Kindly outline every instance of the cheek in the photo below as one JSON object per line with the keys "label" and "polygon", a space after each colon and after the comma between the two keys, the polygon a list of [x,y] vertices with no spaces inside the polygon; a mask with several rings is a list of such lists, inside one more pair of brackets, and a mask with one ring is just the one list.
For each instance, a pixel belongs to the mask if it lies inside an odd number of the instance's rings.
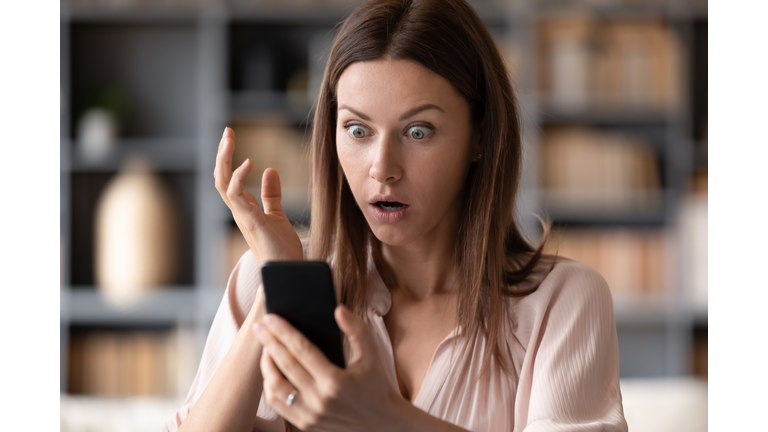
{"label": "cheek", "polygon": [[471,162],[471,157],[466,156],[466,151],[460,146],[450,146],[454,148],[459,147],[456,151],[443,151],[434,154],[422,163],[418,170],[413,171],[418,177],[417,183],[425,186],[422,198],[430,202],[432,207],[444,209],[454,204],[464,186]]}
{"label": "cheek", "polygon": [[445,202],[452,202],[458,195],[466,179],[467,167],[469,165],[455,159],[449,160],[444,160],[438,161],[428,169],[422,169],[419,175],[423,184],[429,185],[430,192],[434,201]]}
{"label": "cheek", "polygon": [[350,153],[348,148],[343,141],[343,135],[337,131],[336,138],[336,147],[337,157],[344,173],[346,175],[350,168],[353,165],[350,160],[352,154]]}
{"label": "cheek", "polygon": [[361,148],[345,143],[343,139],[345,137],[337,135],[337,156],[343,172],[353,192],[356,193],[357,189],[360,185],[361,176],[365,175],[365,155]]}

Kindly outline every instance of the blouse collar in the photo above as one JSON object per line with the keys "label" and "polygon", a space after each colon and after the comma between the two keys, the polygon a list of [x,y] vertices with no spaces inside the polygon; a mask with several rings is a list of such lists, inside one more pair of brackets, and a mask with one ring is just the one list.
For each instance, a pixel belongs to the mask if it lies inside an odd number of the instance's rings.
{"label": "blouse collar", "polygon": [[377,315],[384,316],[389,312],[392,302],[391,294],[382,279],[372,260],[369,260],[368,291],[368,305]]}

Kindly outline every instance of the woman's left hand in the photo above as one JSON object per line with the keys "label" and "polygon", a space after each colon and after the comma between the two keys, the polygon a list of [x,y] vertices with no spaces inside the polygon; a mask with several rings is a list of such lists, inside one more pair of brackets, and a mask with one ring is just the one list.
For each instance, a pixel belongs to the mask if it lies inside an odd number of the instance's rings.
{"label": "woman's left hand", "polygon": [[[276,410],[279,415],[303,431],[364,430],[370,432],[387,429],[403,407],[404,400],[389,383],[375,345],[364,321],[343,306],[338,306],[335,312],[336,321],[349,340],[352,356],[345,369],[340,368],[330,362],[321,351],[289,323],[277,315],[268,315],[258,324],[254,325],[254,333],[264,347],[260,365],[263,377],[265,397],[268,404]],[[297,393],[291,406],[286,405],[287,399],[295,389]]]}

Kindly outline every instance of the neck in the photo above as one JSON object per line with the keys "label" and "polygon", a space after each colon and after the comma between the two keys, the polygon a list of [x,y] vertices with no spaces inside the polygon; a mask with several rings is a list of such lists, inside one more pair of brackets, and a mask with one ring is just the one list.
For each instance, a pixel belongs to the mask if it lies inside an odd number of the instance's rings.
{"label": "neck", "polygon": [[382,253],[385,260],[393,270],[398,280],[397,290],[403,295],[410,297],[415,300],[422,300],[437,295],[445,294],[453,289],[455,277],[455,268],[454,253],[456,241],[456,236],[441,232],[435,232],[415,242],[401,246],[393,246],[382,243]]}

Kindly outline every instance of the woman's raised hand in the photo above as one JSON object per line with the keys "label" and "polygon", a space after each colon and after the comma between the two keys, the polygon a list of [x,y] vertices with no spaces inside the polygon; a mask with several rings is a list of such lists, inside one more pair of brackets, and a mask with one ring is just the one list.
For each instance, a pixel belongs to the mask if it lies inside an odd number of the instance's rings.
{"label": "woman's raised hand", "polygon": [[223,200],[232,212],[234,219],[258,262],[290,260],[303,260],[303,249],[299,238],[281,207],[281,188],[278,173],[270,168],[266,169],[262,177],[261,195],[264,208],[263,212],[255,196],[245,189],[243,182],[254,164],[248,158],[232,172],[232,158],[235,147],[235,135],[231,128],[226,127],[219,145],[214,173],[215,185]]}

